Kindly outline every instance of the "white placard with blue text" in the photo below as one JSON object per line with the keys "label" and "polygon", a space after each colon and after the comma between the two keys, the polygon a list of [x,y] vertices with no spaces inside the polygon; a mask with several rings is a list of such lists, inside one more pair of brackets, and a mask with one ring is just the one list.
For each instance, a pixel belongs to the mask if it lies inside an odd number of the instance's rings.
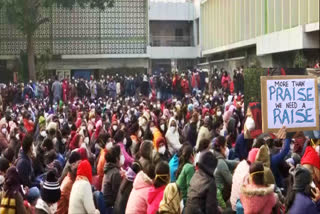
{"label": "white placard with blue text", "polygon": [[312,79],[272,79],[266,80],[267,97],[267,107],[268,129],[278,129],[285,125],[288,128],[300,128],[317,127],[317,107],[316,103],[318,99],[316,96],[316,87],[315,80],[311,78]]}

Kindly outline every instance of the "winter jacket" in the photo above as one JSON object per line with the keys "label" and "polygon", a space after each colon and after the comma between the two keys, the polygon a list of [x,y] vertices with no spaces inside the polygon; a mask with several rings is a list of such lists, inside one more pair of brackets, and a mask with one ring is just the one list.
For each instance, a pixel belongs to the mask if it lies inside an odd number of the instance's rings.
{"label": "winter jacket", "polygon": [[195,88],[199,88],[200,82],[200,78],[199,73],[196,72],[192,74],[192,78],[191,83],[193,90]]}
{"label": "winter jacket", "polygon": [[28,133],[32,133],[34,130],[34,123],[29,120],[25,118],[26,119],[23,119],[24,128],[25,128]]}
{"label": "winter jacket", "polygon": [[162,134],[158,128],[155,128],[155,130],[153,134],[153,145],[155,149],[156,147],[156,143],[160,137],[163,137]]}
{"label": "winter jacket", "polygon": [[179,134],[177,126],[173,132],[170,127],[170,126],[173,121],[177,123],[177,121],[172,117],[169,122],[168,129],[165,136],[166,138],[167,143],[169,151],[170,154],[172,155],[176,153],[181,147],[182,146],[179,140]]}
{"label": "winter jacket", "polygon": [[159,205],[163,197],[165,187],[167,186],[165,185],[162,186],[156,189],[153,185],[149,190],[148,195],[148,203],[147,214],[156,214],[159,208]]}
{"label": "winter jacket", "polygon": [[224,89],[227,89],[229,84],[230,84],[231,80],[229,75],[225,76],[223,75],[221,79],[221,84]]}
{"label": "winter jacket", "polygon": [[248,153],[249,153],[247,140],[245,139],[244,138],[244,134],[242,133],[239,135],[238,136],[236,140],[235,151],[235,153],[236,157],[240,159],[239,160],[247,159]]}
{"label": "winter jacket", "polygon": [[241,188],[245,181],[246,176],[248,176],[250,167],[246,160],[244,160],[240,162],[235,170],[234,175],[233,173],[232,184],[231,195],[230,200],[232,207],[233,210],[236,211],[236,204],[238,199],[240,199],[240,196]]}
{"label": "winter jacket", "polygon": [[176,172],[178,168],[179,164],[179,159],[177,154],[176,154],[170,159],[169,163],[170,171],[170,182],[175,182],[176,180]]}
{"label": "winter jacket", "polygon": [[102,185],[102,193],[103,193],[106,204],[106,207],[110,207],[114,206],[114,205],[118,192],[121,182],[121,177],[119,168],[116,164],[112,163],[107,163],[105,167],[103,180]]}
{"label": "winter jacket", "polygon": [[0,134],[0,152],[2,152],[8,147],[9,143],[5,135],[1,133]]}
{"label": "winter jacket", "polygon": [[132,190],[133,186],[133,182],[128,180],[127,178],[126,178],[122,180],[117,196],[114,207],[114,213],[121,214],[125,214],[126,207],[129,197],[130,194]]}
{"label": "winter jacket", "polygon": [[68,214],[69,200],[72,188],[74,181],[71,177],[71,175],[69,172],[68,174],[63,180],[61,186],[61,196],[59,202],[58,200],[57,209],[57,213],[62,214]]}
{"label": "winter jacket", "polygon": [[77,178],[74,184],[73,185],[70,196],[69,206],[68,213],[72,213],[95,214],[99,214],[99,211],[95,208],[91,186],[89,181],[83,177],[84,178]]}
{"label": "winter jacket", "polygon": [[185,203],[187,199],[188,190],[190,185],[191,178],[193,177],[193,176],[195,172],[194,166],[192,164],[188,163],[186,163],[183,167],[183,168],[176,182],[182,194],[182,196]]}
{"label": "winter jacket", "polygon": [[240,199],[244,209],[244,213],[247,214],[257,214],[255,213],[264,214],[269,214],[272,212],[272,208],[275,206],[276,202],[276,197],[274,191],[274,185],[273,185],[266,187],[259,187],[253,184],[250,184],[242,186],[240,195]]}
{"label": "winter jacket", "polygon": [[207,127],[203,126],[201,126],[201,129],[200,127],[196,143],[196,150],[198,149],[200,141],[203,139],[206,139],[211,140],[212,135],[211,134],[211,133]]}
{"label": "winter jacket", "polygon": [[194,147],[196,146],[197,142],[198,134],[197,127],[197,123],[195,122],[191,122],[189,125],[189,127],[187,133],[187,141]]}
{"label": "winter jacket", "polygon": [[307,196],[302,193],[298,192],[299,193],[296,193],[294,201],[288,213],[291,214],[302,214],[300,213],[307,214],[320,214],[320,201],[319,201],[316,203],[313,202],[310,197]]}
{"label": "winter jacket", "polygon": [[218,208],[216,196],[217,189],[216,187],[215,180],[212,172],[212,176],[204,172],[203,170],[199,169],[194,175],[191,180],[189,189],[188,194],[187,202],[185,208],[185,214],[198,214],[215,213],[219,214],[220,212]]}
{"label": "winter jacket", "polygon": [[101,149],[100,152],[98,161],[97,166],[97,174],[99,178],[99,184],[101,185],[103,179],[104,173],[104,169],[106,161],[105,159],[105,155],[106,151],[105,149]]}
{"label": "winter jacket", "polygon": [[148,207],[147,199],[149,190],[152,186],[152,179],[151,179],[142,171],[137,174],[137,175],[134,181],[132,190],[129,197],[126,209],[126,214],[145,214],[147,211],[147,205]]}
{"label": "winter jacket", "polygon": [[282,161],[284,161],[284,159],[287,155],[288,154],[290,149],[290,145],[291,139],[285,139],[285,142],[283,147],[281,151],[278,153],[271,156],[271,169],[275,179],[278,188],[279,187],[283,187],[283,179],[279,170],[279,166]]}
{"label": "winter jacket", "polygon": [[32,160],[25,154],[23,150],[20,150],[20,151],[16,165],[17,170],[20,178],[21,179],[21,183],[24,187],[25,186],[31,187],[31,184],[34,176],[33,171],[32,164]]}
{"label": "winter jacket", "polygon": [[54,98],[58,98],[61,99],[62,93],[62,87],[61,83],[57,80],[52,84],[52,88],[51,88],[53,95]]}

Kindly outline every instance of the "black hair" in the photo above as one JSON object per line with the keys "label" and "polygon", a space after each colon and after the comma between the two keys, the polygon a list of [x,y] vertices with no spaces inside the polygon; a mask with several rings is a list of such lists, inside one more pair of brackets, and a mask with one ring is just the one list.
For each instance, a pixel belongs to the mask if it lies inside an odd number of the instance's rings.
{"label": "black hair", "polygon": [[191,157],[193,154],[193,149],[191,145],[188,145],[183,148],[181,156],[179,158],[179,164],[178,168],[176,172],[176,178],[178,178],[183,168],[186,163],[189,163],[189,161]]}
{"label": "black hair", "polygon": [[54,148],[54,144],[51,139],[48,138],[44,140],[42,144],[42,148],[43,147],[47,150],[45,151],[49,151],[53,149]]}
{"label": "black hair", "polygon": [[44,158],[44,162],[46,165],[52,163],[57,157],[57,152],[56,154],[55,150],[51,150],[45,154]]}
{"label": "black hair", "polygon": [[31,134],[27,134],[24,138],[22,144],[22,148],[25,153],[29,152],[32,146],[33,140],[33,138]]}
{"label": "black hair", "polygon": [[253,146],[253,148],[259,148],[263,145],[265,145],[265,140],[262,138],[258,138]]}
{"label": "black hair", "polygon": [[115,142],[117,143],[122,142],[125,136],[125,135],[124,131],[120,130],[119,130],[115,133],[114,138]]}
{"label": "black hair", "polygon": [[8,147],[8,148],[4,150],[3,155],[3,157],[7,159],[10,163],[12,163],[15,155],[14,150],[10,147]]}
{"label": "black hair", "polygon": [[114,145],[110,150],[109,149],[105,155],[105,159],[107,163],[108,162],[116,164],[117,162],[120,158],[121,150],[119,145]]}
{"label": "black hair", "polygon": [[214,144],[213,149],[218,152],[221,152],[221,148],[226,146],[226,141],[224,137],[222,136],[218,136],[216,139],[215,143]]}
{"label": "black hair", "polygon": [[[264,172],[264,167],[262,162],[258,161],[255,162],[250,165],[250,171],[249,169],[250,175],[251,177],[253,182],[258,185],[265,185],[264,180],[264,173],[261,172]],[[262,173],[257,173],[252,175],[250,174],[254,173],[256,172],[260,172]]]}
{"label": "black hair", "polygon": [[[169,177],[170,179],[170,169],[168,163],[164,161],[160,161],[156,166],[155,170],[156,178],[154,181],[154,187],[157,188],[158,188],[169,183],[170,182]],[[158,177],[156,176],[159,175]]]}
{"label": "black hair", "polygon": [[210,144],[210,140],[209,140],[205,138],[205,139],[200,140],[197,152],[200,152],[208,148]]}

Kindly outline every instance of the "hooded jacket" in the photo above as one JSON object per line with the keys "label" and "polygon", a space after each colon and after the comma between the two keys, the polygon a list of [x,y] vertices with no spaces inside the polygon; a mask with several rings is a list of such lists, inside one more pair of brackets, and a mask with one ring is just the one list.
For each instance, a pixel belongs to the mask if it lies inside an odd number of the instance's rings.
{"label": "hooded jacket", "polygon": [[162,186],[156,189],[153,185],[149,190],[148,195],[148,203],[147,214],[156,214],[159,208],[159,205],[163,197],[165,187],[167,186],[165,185]]}
{"label": "hooded jacket", "polygon": [[204,126],[201,126],[199,130],[197,139],[196,144],[196,149],[197,151],[201,140],[204,139],[212,140],[211,139],[212,136],[208,128]]}
{"label": "hooded jacket", "polygon": [[132,190],[129,197],[126,209],[126,214],[145,214],[147,211],[148,201],[147,201],[149,189],[152,187],[152,179],[151,179],[142,171],[140,171],[137,175],[134,181]]}
{"label": "hooded jacket", "polygon": [[215,213],[219,214],[220,212],[218,208],[217,199],[217,195],[216,197],[217,190],[213,174],[215,169],[217,165],[217,160],[210,151],[209,151],[202,154],[198,163],[199,169],[194,175],[191,180],[189,189],[188,194],[187,202],[185,208],[185,214],[194,214]]}
{"label": "hooded jacket", "polygon": [[104,173],[105,173],[103,178],[102,187],[102,192],[105,200],[106,206],[107,207],[111,207],[114,205],[119,189],[121,182],[121,177],[120,173],[119,168],[116,164],[112,163],[107,163],[105,166]]}
{"label": "hooded jacket", "polygon": [[176,172],[178,168],[179,164],[179,158],[177,154],[176,154],[170,159],[169,163],[170,171],[170,182],[175,182],[176,180]]}
{"label": "hooded jacket", "polygon": [[188,190],[190,185],[190,182],[195,172],[194,166],[192,164],[188,163],[187,163],[183,166],[183,168],[176,182],[182,194],[182,196],[185,203],[187,199]]}
{"label": "hooded jacket", "polygon": [[257,186],[253,184],[250,184],[242,186],[240,195],[240,199],[244,209],[245,214],[254,214],[258,213],[265,214],[269,214],[272,212],[272,208],[275,206],[276,202],[276,197],[274,193],[274,185],[273,185],[266,187],[257,187]]}
{"label": "hooded jacket", "polygon": [[176,126],[174,131],[169,127],[171,127],[171,123],[174,122],[178,125],[176,120],[172,117],[171,117],[169,122],[168,129],[165,136],[167,141],[169,151],[171,155],[175,154],[181,147],[182,146],[179,139],[179,132],[177,126]]}
{"label": "hooded jacket", "polygon": [[166,187],[164,191],[163,198],[160,203],[159,208],[159,213],[162,214],[180,214],[181,212],[180,202],[182,198],[177,185],[175,184],[177,183],[169,183]]}
{"label": "hooded jacket", "polygon": [[265,145],[263,145],[259,150],[256,157],[256,161],[259,161],[263,163],[264,167],[264,179],[265,185],[268,185],[275,184],[275,180],[271,170],[270,169],[270,157],[268,153],[269,148]]}

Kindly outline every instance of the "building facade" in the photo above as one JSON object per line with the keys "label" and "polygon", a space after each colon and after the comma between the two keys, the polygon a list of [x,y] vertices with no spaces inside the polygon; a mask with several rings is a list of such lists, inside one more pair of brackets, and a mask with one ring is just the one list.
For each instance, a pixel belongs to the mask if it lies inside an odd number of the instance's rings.
{"label": "building facade", "polygon": [[236,67],[241,65],[248,66],[257,65],[263,67],[293,67],[295,63],[295,58],[298,52],[306,58],[310,64],[319,58],[319,0],[201,0],[201,36],[202,62],[200,66],[212,69],[215,67],[225,67],[230,71]]}
{"label": "building facade", "polygon": [[[194,1],[184,0],[116,0],[113,8],[108,8],[104,11],[93,9],[76,7],[72,10],[54,7],[42,10],[42,17],[49,17],[49,21],[42,25],[35,35],[35,46],[37,57],[44,53],[49,52],[52,56],[45,69],[53,72],[58,71],[71,76],[75,74],[84,73],[86,77],[90,74],[98,74],[112,72],[130,71],[139,72],[162,70],[183,69],[194,66],[196,58],[200,56],[199,41],[197,37],[199,33],[199,7],[196,7]],[[15,63],[21,52],[26,50],[26,38],[15,27],[8,24],[4,11],[0,11],[0,69],[10,71],[15,67]]]}

